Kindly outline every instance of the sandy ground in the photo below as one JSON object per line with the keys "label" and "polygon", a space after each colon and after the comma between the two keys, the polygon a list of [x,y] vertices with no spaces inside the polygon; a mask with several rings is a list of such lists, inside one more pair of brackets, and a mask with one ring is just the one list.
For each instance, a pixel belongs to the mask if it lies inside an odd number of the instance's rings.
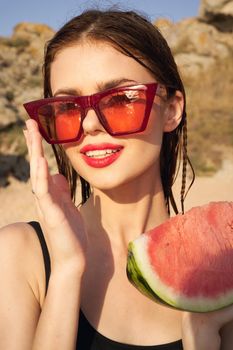
{"label": "sandy ground", "polygon": [[[225,160],[223,164],[223,168],[212,177],[200,177],[196,178],[195,182],[186,199],[185,203],[185,208],[186,210],[192,207],[210,202],[211,201],[233,201],[233,161]],[[33,195],[32,196],[30,182],[26,183],[19,182],[14,179],[11,179],[11,185],[4,189],[0,187],[0,227],[1,227],[7,224],[19,221],[29,221],[37,218],[36,214]],[[179,183],[175,187],[175,193],[177,193],[177,198],[179,198]]]}

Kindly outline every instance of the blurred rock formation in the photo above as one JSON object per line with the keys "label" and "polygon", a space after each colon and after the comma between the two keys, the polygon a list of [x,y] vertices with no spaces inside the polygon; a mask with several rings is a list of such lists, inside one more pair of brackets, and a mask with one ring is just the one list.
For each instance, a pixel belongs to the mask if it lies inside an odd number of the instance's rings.
{"label": "blurred rock formation", "polygon": [[204,21],[214,26],[219,30],[223,32],[232,32],[233,10],[233,2],[230,0],[203,0],[201,3],[199,14],[200,18]]}
{"label": "blurred rock formation", "polygon": [[194,76],[207,70],[211,65],[215,65],[224,60],[224,58],[232,57],[233,51],[233,0],[202,0],[200,6],[199,16],[195,18],[189,18],[177,23],[173,23],[167,20],[166,21],[159,19],[155,22],[167,40],[175,56],[177,64],[185,75]]}
{"label": "blurred rock formation", "polygon": [[42,65],[45,42],[51,38],[54,33],[52,29],[45,25],[29,23],[20,23],[15,27],[11,38],[4,37],[0,37],[0,187],[5,186],[9,184],[8,177],[13,176],[22,181],[27,181],[29,176],[29,170],[26,155],[27,151],[22,131],[26,116],[23,104],[24,102],[42,97]]}

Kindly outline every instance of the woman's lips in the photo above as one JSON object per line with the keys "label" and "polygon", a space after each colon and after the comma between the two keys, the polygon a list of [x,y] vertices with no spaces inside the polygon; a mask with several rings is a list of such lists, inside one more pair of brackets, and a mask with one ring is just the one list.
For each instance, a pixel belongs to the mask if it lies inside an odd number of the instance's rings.
{"label": "woman's lips", "polygon": [[101,144],[90,144],[83,147],[80,151],[85,162],[90,166],[96,168],[102,168],[108,166],[118,159],[117,158],[121,155],[123,148],[123,146],[117,144],[103,143]]}

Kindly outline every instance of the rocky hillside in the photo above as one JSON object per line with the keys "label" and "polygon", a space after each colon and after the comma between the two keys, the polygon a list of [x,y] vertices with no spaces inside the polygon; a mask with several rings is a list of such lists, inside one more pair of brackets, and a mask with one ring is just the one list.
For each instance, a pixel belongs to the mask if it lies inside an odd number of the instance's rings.
{"label": "rocky hillside", "polygon": [[[231,99],[233,88],[233,69],[232,65],[233,49],[233,0],[201,0],[199,16],[195,18],[189,18],[177,23],[173,23],[165,19],[158,19],[155,24],[159,27],[166,38],[173,52],[184,79],[187,91],[190,137],[190,155],[198,173],[211,173],[221,165],[221,161],[226,152],[232,152],[233,142],[233,120]],[[44,43],[52,37],[54,31],[45,25],[27,23],[20,23],[15,27],[12,37],[0,37],[0,186],[6,186],[9,182],[8,177],[12,175],[23,181],[28,181],[28,164],[26,158],[26,149],[22,133],[22,128],[26,115],[22,106],[23,102],[42,97],[42,88],[41,69]]]}
{"label": "rocky hillside", "polygon": [[44,43],[51,38],[54,33],[50,28],[44,25],[28,23],[20,23],[14,29],[13,35],[10,38],[0,37],[0,186],[4,186],[8,184],[8,176],[12,175],[21,180],[26,181],[28,178],[28,163],[25,157],[27,151],[22,133],[22,129],[26,115],[23,106],[24,102],[42,97],[42,78],[41,69],[43,57]]}

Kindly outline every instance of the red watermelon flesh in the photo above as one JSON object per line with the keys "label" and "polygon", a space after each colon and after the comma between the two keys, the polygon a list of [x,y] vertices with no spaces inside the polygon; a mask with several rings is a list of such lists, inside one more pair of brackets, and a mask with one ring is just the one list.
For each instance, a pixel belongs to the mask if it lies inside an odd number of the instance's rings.
{"label": "red watermelon flesh", "polygon": [[142,292],[154,300],[177,309],[200,312],[212,311],[233,304],[233,202],[213,202],[206,205],[193,208],[183,215],[178,215],[168,220],[161,225],[145,233],[129,244],[129,249],[127,267],[127,274],[130,281]]}

